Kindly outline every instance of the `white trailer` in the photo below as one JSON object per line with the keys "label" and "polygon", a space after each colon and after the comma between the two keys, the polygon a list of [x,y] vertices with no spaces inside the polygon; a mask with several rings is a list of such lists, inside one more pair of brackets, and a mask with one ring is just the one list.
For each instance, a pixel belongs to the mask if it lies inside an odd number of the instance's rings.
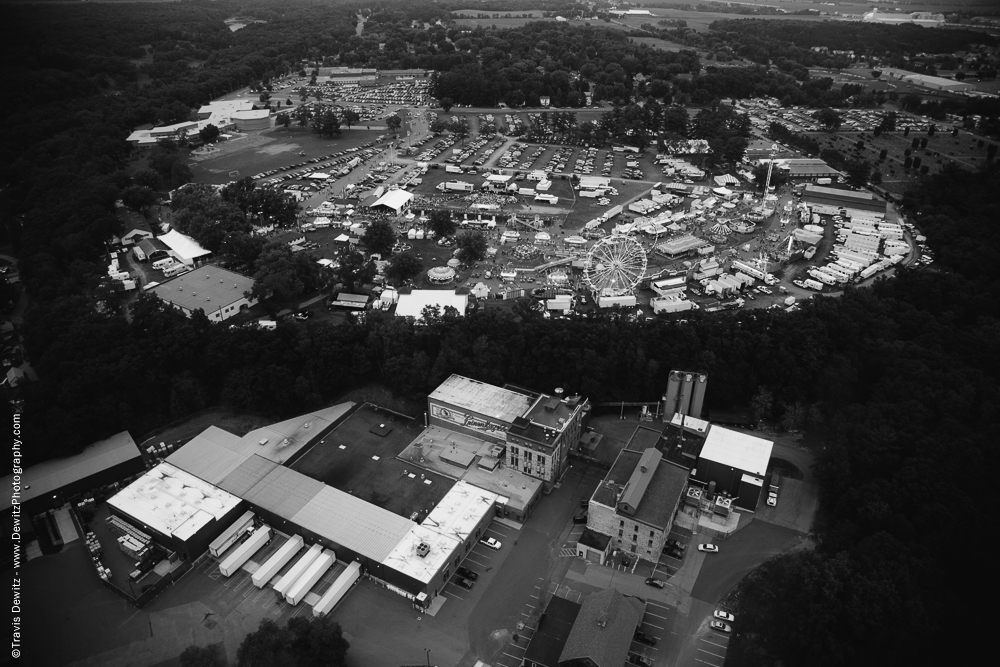
{"label": "white trailer", "polygon": [[283,596],[286,592],[320,555],[323,551],[323,547],[319,544],[314,544],[273,587],[276,592]]}
{"label": "white trailer", "polygon": [[263,588],[285,565],[291,561],[304,545],[303,539],[296,534],[283,544],[251,577],[254,585],[258,588]]}
{"label": "white trailer", "polygon": [[320,579],[336,562],[335,553],[329,550],[324,550],[321,554],[285,593],[285,600],[292,605],[297,605]]}
{"label": "white trailer", "polygon": [[171,277],[183,273],[187,272],[189,268],[183,264],[175,264],[164,269],[163,273],[165,277]]}
{"label": "white trailer", "polygon": [[353,561],[330,587],[313,607],[313,615],[316,617],[324,616],[334,609],[354,584],[361,577],[361,566],[357,561]]}
{"label": "white trailer", "polygon": [[810,269],[808,272],[813,279],[829,285],[834,285],[839,281],[834,276],[826,272],[815,269]]}
{"label": "white trailer", "polygon": [[241,544],[220,564],[219,569],[224,576],[228,577],[235,573],[258,551],[267,543],[271,536],[271,529],[266,525],[260,527],[256,530]]}
{"label": "white trailer", "polygon": [[244,533],[251,529],[253,525],[254,515],[253,511],[248,511],[243,515],[209,545],[209,551],[212,556],[218,558],[227,550],[240,539]]}
{"label": "white trailer", "polygon": [[817,291],[823,291],[823,284],[815,280],[808,279],[803,282],[804,286],[810,289]]}
{"label": "white trailer", "polygon": [[449,173],[462,174],[464,173],[461,167],[453,165],[446,165],[446,172]]}
{"label": "white trailer", "polygon": [[861,280],[865,280],[871,277],[883,269],[883,267],[879,264],[875,264],[868,267],[860,272],[859,276]]}
{"label": "white trailer", "polygon": [[743,262],[737,260],[732,262],[731,268],[735,271],[740,271],[759,280],[765,280],[766,274],[759,269]]}
{"label": "white trailer", "polygon": [[637,304],[637,298],[633,295],[627,295],[625,296],[602,296],[598,297],[598,306],[601,308],[605,308],[619,306],[624,308],[629,307],[635,307]]}

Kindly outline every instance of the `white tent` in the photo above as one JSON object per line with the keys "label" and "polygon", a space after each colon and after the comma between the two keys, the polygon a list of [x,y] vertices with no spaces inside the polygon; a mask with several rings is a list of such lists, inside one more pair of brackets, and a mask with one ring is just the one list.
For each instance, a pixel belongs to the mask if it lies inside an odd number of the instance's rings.
{"label": "white tent", "polygon": [[483,283],[479,281],[471,290],[472,295],[479,299],[483,299],[488,298],[490,293],[490,289]]}
{"label": "white tent", "polygon": [[172,230],[166,234],[157,237],[159,241],[163,242],[170,250],[170,254],[183,263],[187,265],[193,264],[196,259],[211,254],[211,252],[201,246],[193,239],[175,230]]}
{"label": "white tent", "polygon": [[388,191],[376,200],[370,207],[384,206],[391,209],[398,215],[409,205],[415,195],[404,190],[397,189]]}

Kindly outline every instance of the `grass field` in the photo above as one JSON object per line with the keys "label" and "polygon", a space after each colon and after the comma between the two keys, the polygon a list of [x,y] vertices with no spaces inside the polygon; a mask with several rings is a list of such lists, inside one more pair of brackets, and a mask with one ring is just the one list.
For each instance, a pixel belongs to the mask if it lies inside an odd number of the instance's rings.
{"label": "grass field", "polygon": [[[265,142],[215,158],[207,158],[193,163],[191,167],[196,182],[223,184],[233,180],[230,172],[239,172],[239,177],[252,176],[258,173],[288,166],[310,158],[337,152],[369,142],[385,132],[375,130],[355,129],[344,129],[340,137],[331,140],[322,138],[308,130],[294,127],[287,129],[273,129],[262,132],[258,135]],[[305,156],[298,155],[300,151],[305,151]]]}
{"label": "grass field", "polygon": [[[407,464],[394,458],[423,430],[420,420],[405,420],[388,413],[378,411],[371,406],[364,406],[358,410],[293,465],[293,469],[397,514],[408,517],[414,512],[433,508],[443,497],[455,482],[440,475],[424,473],[430,484],[423,483],[419,471],[414,479],[403,471],[411,472]],[[383,424],[391,430],[381,437],[370,431]]]}

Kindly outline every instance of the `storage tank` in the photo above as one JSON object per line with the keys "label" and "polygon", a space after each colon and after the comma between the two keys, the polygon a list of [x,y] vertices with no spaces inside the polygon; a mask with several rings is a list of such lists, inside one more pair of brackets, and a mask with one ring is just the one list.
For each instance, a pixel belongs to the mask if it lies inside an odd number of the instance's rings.
{"label": "storage tank", "polygon": [[690,415],[696,418],[701,418],[704,400],[707,387],[707,376],[699,374],[696,378],[693,397],[692,396]]}
{"label": "storage tank", "polygon": [[693,392],[693,378],[692,374],[688,373],[683,376],[681,384],[677,412],[685,415],[690,414],[691,400]]}
{"label": "storage tank", "polygon": [[271,529],[267,526],[262,526],[257,529],[222,562],[219,567],[220,571],[224,576],[228,577],[235,573],[258,551],[266,544],[271,535]]}
{"label": "storage tank", "polygon": [[296,534],[283,544],[252,576],[252,582],[256,587],[261,588],[267,584],[285,565],[291,561],[302,548],[304,544],[303,539]]}
{"label": "storage tank", "polygon": [[309,549],[277,583],[273,588],[277,593],[283,596],[286,592],[295,582],[321,554],[323,550],[322,545],[316,544]]}
{"label": "storage tank", "polygon": [[285,593],[285,600],[292,605],[297,605],[320,579],[336,562],[335,553],[325,549],[321,554]]}
{"label": "storage tank", "polygon": [[681,380],[680,375],[677,371],[671,371],[668,377],[668,383],[665,396],[664,415],[668,420],[677,410],[677,404]]}

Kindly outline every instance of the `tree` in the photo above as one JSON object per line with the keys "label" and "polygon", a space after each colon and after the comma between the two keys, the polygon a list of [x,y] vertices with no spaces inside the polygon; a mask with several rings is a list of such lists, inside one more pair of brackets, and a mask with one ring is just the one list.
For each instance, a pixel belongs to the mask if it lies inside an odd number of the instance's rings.
{"label": "tree", "polygon": [[429,219],[429,226],[436,236],[440,238],[447,237],[453,235],[457,229],[457,225],[453,219],[450,211],[444,210],[436,210],[431,212]]}
{"label": "tree", "polygon": [[199,136],[203,143],[213,143],[218,139],[221,133],[218,127],[210,123],[199,131]]}
{"label": "tree", "polygon": [[328,616],[309,618],[299,616],[289,620],[287,629],[291,636],[290,643],[291,652],[295,659],[296,667],[344,667],[349,643],[343,636],[341,627]]}
{"label": "tree", "polygon": [[468,265],[481,260],[485,257],[488,245],[486,237],[482,233],[474,231],[468,231],[459,235],[456,240],[459,251],[457,258]]}
{"label": "tree", "polygon": [[389,222],[382,220],[374,220],[369,225],[362,236],[361,241],[370,252],[382,254],[384,256],[390,253],[397,240],[396,234]]}
{"label": "tree", "polygon": [[398,115],[393,115],[387,118],[386,123],[387,128],[394,133],[398,131],[401,128],[402,122]]}
{"label": "tree", "polygon": [[770,419],[774,404],[774,397],[771,391],[763,386],[759,386],[751,401],[751,408],[755,421],[758,422]]}
{"label": "tree", "polygon": [[213,644],[206,647],[194,646],[189,647],[182,652],[179,659],[181,667],[226,667],[226,663],[221,652],[219,645]]}
{"label": "tree", "polygon": [[443,97],[440,101],[441,107],[445,113],[449,113],[451,108],[454,106],[454,101],[449,97]]}
{"label": "tree", "polygon": [[423,270],[423,263],[416,255],[410,252],[403,252],[395,254],[390,258],[388,266],[385,271],[386,278],[392,283],[398,285],[406,282],[418,276]]}
{"label": "tree", "polygon": [[465,116],[460,116],[448,125],[448,129],[457,137],[461,140],[463,145],[465,138],[467,138],[469,134],[469,127],[468,118]]}
{"label": "tree", "polygon": [[882,74],[883,73],[879,70],[872,70],[870,73],[874,80],[875,79],[879,79]]}
{"label": "tree", "polygon": [[279,114],[276,120],[276,124],[281,126],[287,129],[291,124],[291,114],[285,113]]}
{"label": "tree", "polygon": [[309,125],[312,115],[306,106],[300,106],[293,111],[293,116],[299,126],[302,127]]}
{"label": "tree", "polygon": [[155,192],[148,187],[134,184],[127,187],[122,191],[121,198],[123,204],[128,208],[137,212],[142,212],[148,207],[156,203],[157,199]]}
{"label": "tree", "polygon": [[444,119],[439,117],[432,122],[429,127],[430,131],[435,134],[439,134],[443,132],[448,129],[449,123]]}
{"label": "tree", "polygon": [[265,665],[269,667],[295,667],[295,660],[289,648],[288,634],[270,618],[265,618],[261,622],[257,630],[246,635],[238,650],[236,663],[237,667],[261,667]]}
{"label": "tree", "polygon": [[[758,188],[763,189],[765,186],[767,178],[768,164],[763,163],[753,168],[752,172],[755,178],[754,183]],[[776,167],[771,172],[771,186],[777,188],[783,186],[787,181],[787,171]]]}
{"label": "tree", "polygon": [[344,109],[342,113],[342,117],[344,122],[348,128],[352,127],[353,123],[357,122],[360,118],[358,113],[350,109]]}
{"label": "tree", "polygon": [[376,273],[376,266],[359,252],[349,252],[341,256],[340,264],[337,270],[338,278],[347,291],[353,291],[360,285],[366,284],[372,281]]}
{"label": "tree", "polygon": [[252,291],[253,296],[258,299],[272,299],[277,302],[287,302],[304,293],[312,291],[318,287],[320,275],[318,265],[305,253],[294,253],[286,243],[275,241],[265,246],[259,256]]}
{"label": "tree", "polygon": [[312,122],[312,130],[320,136],[326,138],[332,138],[341,134],[340,121],[332,108],[327,107],[313,117]]}
{"label": "tree", "polygon": [[144,168],[138,170],[131,175],[132,182],[138,185],[146,187],[152,190],[160,190],[163,185],[161,176],[157,171],[150,168]]}
{"label": "tree", "polygon": [[842,119],[839,113],[829,108],[823,108],[816,112],[816,119],[822,125],[829,130],[836,130],[842,125]]}

